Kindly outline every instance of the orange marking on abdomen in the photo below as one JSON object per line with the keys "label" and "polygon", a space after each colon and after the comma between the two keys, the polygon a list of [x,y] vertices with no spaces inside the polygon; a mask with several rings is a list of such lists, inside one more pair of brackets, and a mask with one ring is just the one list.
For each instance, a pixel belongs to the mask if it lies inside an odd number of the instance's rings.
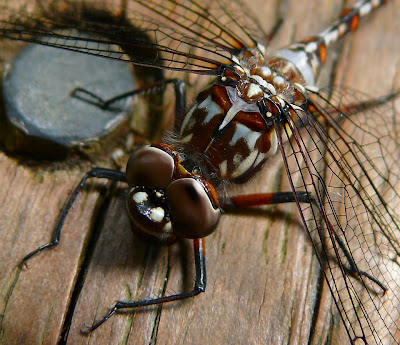
{"label": "orange marking on abdomen", "polygon": [[350,26],[350,30],[352,31],[356,30],[359,24],[359,17],[358,15],[354,15],[352,18]]}
{"label": "orange marking on abdomen", "polygon": [[325,63],[326,59],[326,48],[324,44],[322,43],[320,43],[318,49],[319,49],[319,53],[320,59],[322,63]]}
{"label": "orange marking on abdomen", "polygon": [[351,9],[347,8],[345,9],[341,12],[340,17],[342,17],[346,15],[351,11],[349,10]]}

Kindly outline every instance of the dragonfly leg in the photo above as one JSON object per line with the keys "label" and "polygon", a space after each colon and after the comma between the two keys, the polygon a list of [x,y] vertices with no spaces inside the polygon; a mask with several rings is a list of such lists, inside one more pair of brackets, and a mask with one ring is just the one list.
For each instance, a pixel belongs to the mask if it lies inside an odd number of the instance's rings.
{"label": "dragonfly leg", "polygon": [[153,305],[157,305],[179,300],[181,300],[193,297],[206,290],[206,275],[205,252],[205,243],[204,239],[193,239],[194,248],[195,268],[196,275],[194,287],[191,291],[157,298],[131,302],[117,301],[113,308],[100,320],[91,326],[81,331],[82,333],[87,334],[95,330],[105,322],[120,309],[129,309]]}
{"label": "dragonfly leg", "polygon": [[109,109],[112,105],[114,103],[123,99],[134,96],[138,94],[144,94],[153,90],[162,88],[169,84],[174,84],[175,88],[176,98],[176,107],[182,107],[179,109],[184,109],[186,101],[182,101],[182,98],[186,99],[185,90],[185,85],[183,81],[178,79],[167,79],[159,82],[154,83],[144,87],[126,92],[108,99],[104,99],[92,92],[83,88],[77,87],[71,92],[71,96],[96,106],[102,109]]}
{"label": "dragonfly leg", "polygon": [[27,266],[27,261],[40,252],[45,249],[50,248],[55,246],[59,243],[63,226],[66,218],[71,208],[82,188],[86,182],[90,178],[103,178],[115,181],[126,182],[126,177],[125,173],[117,170],[108,169],[104,168],[94,168],[87,172],[81,180],[69,198],[67,202],[61,211],[60,216],[54,231],[53,237],[51,242],[45,244],[39,247],[25,256],[20,264]]}
{"label": "dragonfly leg", "polygon": [[295,202],[304,203],[312,203],[316,205],[318,204],[314,196],[306,192],[299,191],[295,193],[291,192],[263,193],[240,195],[233,196],[225,200],[221,203],[221,207],[224,211],[233,212],[233,211],[250,207],[267,205],[271,205],[283,203],[291,203]]}
{"label": "dragonfly leg", "polygon": [[[256,194],[240,195],[231,197],[221,203],[221,208],[227,212],[233,212],[238,210],[257,206],[281,204],[282,203],[293,203],[293,202],[313,204],[322,215],[321,207],[316,198],[307,192],[303,191],[298,191],[294,192],[260,193]],[[349,249],[341,237],[333,227],[328,218],[324,221],[330,226],[328,230],[333,241],[335,241],[338,250],[342,252],[346,262],[341,261],[343,270],[350,276],[352,276],[357,279],[363,277],[369,280],[375,288],[371,288],[370,291],[374,291],[377,293],[387,291],[388,288],[376,278],[367,272],[359,269]]]}

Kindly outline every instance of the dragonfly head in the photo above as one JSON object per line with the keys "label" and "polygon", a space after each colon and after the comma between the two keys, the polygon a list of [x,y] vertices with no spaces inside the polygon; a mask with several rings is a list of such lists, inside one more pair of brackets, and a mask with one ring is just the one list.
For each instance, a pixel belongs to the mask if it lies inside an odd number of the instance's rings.
{"label": "dragonfly head", "polygon": [[127,209],[134,228],[145,234],[163,241],[172,242],[179,238],[188,238],[192,239],[205,237],[212,233],[217,227],[221,213],[216,192],[213,186],[205,179],[198,175],[189,172],[183,167],[178,153],[171,146],[164,144],[141,147],[132,153],[127,165],[126,177],[130,188],[127,198]]}

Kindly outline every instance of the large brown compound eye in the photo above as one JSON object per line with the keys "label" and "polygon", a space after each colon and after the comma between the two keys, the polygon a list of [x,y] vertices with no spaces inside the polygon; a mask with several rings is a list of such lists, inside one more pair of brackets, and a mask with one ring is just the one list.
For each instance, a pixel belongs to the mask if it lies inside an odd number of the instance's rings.
{"label": "large brown compound eye", "polygon": [[171,181],[174,171],[175,166],[173,158],[167,152],[155,147],[148,146],[139,149],[133,152],[130,157],[127,164],[126,175],[129,186],[145,186],[153,188],[165,188]]}
{"label": "large brown compound eye", "polygon": [[200,238],[207,236],[213,232],[217,226],[221,215],[220,210],[215,208],[212,204],[209,197],[202,184],[194,178],[182,178],[173,182],[167,187],[166,192],[168,206],[171,213],[172,226],[174,232],[177,236],[191,239]]}

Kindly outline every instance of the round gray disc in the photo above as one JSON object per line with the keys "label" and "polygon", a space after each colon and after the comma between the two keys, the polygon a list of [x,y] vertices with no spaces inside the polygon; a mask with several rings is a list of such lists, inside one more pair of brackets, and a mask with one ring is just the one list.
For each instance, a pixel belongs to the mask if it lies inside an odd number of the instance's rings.
{"label": "round gray disc", "polygon": [[3,77],[3,95],[5,104],[6,116],[11,124],[27,135],[70,148],[96,141],[114,129],[125,119],[129,112],[132,97],[125,98],[111,105],[110,109],[102,109],[97,106],[71,96],[71,92],[78,87],[82,88],[95,94],[105,100],[135,89],[136,85],[129,64],[117,61],[69,51],[37,45],[31,45],[24,49],[5,70]]}

